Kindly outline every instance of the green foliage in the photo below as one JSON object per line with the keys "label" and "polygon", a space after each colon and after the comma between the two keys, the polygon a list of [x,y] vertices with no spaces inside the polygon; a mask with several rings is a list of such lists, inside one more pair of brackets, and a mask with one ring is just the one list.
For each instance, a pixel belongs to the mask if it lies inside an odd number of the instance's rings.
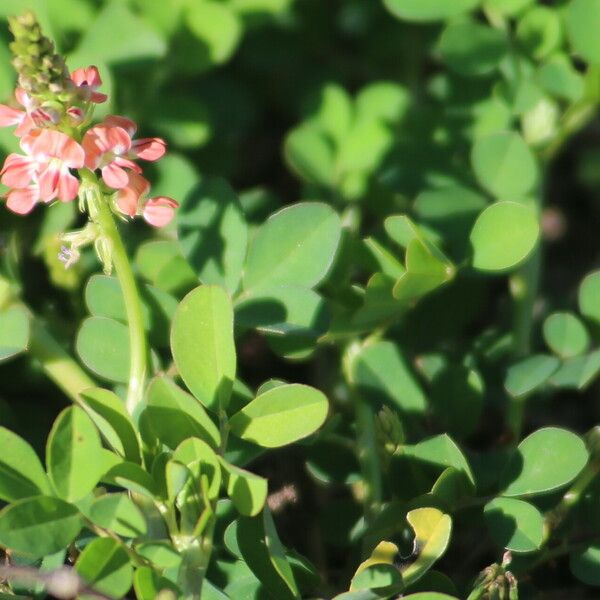
{"label": "green foliage", "polygon": [[[81,246],[81,261],[67,272],[56,259],[66,230],[85,225],[75,202],[40,206],[26,220],[0,210],[0,512],[1,598],[60,596],[52,586],[61,565],[76,572],[82,587],[68,597],[213,600],[381,600],[532,599],[563,589],[566,597],[596,597],[600,584],[599,455],[596,401],[600,364],[600,271],[596,270],[598,163],[593,132],[577,134],[596,118],[600,97],[600,0],[339,0],[4,0],[0,9],[0,103],[16,106],[9,93],[15,81],[4,17],[32,8],[71,68],[98,65],[109,100],[87,115],[94,123],[109,114],[130,115],[138,124],[138,138],[160,134],[168,142],[168,155],[144,170],[155,196],[173,196],[180,204],[174,223],[158,231],[118,222],[130,284],[118,259],[112,274],[99,274],[93,249]],[[23,152],[11,130],[2,129],[0,153]],[[13,576],[21,567],[37,577],[32,583]],[[102,252],[117,254],[118,234]]]}

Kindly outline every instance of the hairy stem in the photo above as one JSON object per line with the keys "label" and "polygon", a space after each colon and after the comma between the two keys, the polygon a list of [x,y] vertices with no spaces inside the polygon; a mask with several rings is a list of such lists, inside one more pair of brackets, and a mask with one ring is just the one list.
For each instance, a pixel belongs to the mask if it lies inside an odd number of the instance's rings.
{"label": "hairy stem", "polygon": [[65,350],[40,321],[34,317],[32,321],[29,351],[32,357],[38,361],[45,372],[70,399],[77,402],[81,391],[95,386],[94,382]]}
{"label": "hairy stem", "polygon": [[113,215],[107,202],[102,198],[97,207],[98,211],[96,221],[101,229],[102,235],[110,242],[112,260],[122,290],[128,322],[130,347],[130,369],[129,382],[126,405],[128,411],[132,416],[136,414],[142,400],[147,372],[147,357],[148,349],[143,319],[142,304],[132,268]]}

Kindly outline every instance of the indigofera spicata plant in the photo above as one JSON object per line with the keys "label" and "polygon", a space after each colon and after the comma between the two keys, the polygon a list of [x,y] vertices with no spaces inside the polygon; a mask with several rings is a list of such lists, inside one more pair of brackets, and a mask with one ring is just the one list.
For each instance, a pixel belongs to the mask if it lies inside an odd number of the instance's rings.
{"label": "indigofera spicata plant", "polygon": [[0,597],[228,600],[501,600],[597,597],[600,580],[600,437],[596,401],[600,372],[600,284],[595,233],[599,224],[591,194],[599,194],[596,119],[600,95],[600,0],[344,0],[328,3],[305,0],[11,1],[0,12],[10,26],[0,30],[0,112],[3,198],[0,236]]}

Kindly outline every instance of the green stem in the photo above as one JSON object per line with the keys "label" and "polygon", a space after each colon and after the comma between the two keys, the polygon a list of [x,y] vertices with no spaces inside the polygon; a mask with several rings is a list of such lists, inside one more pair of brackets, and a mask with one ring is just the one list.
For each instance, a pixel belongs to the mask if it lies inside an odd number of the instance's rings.
{"label": "green stem", "polygon": [[147,371],[147,355],[148,351],[143,318],[142,306],[137,286],[131,265],[112,213],[108,204],[103,197],[97,204],[98,213],[95,220],[101,229],[103,236],[110,242],[112,260],[119,280],[123,295],[129,327],[130,355],[130,372],[126,406],[130,415],[135,415],[142,402]]}
{"label": "green stem", "polygon": [[29,351],[32,357],[38,361],[49,378],[57,384],[71,400],[77,402],[81,391],[96,386],[95,382],[90,378],[63,348],[38,319],[34,317],[32,321]]}
{"label": "green stem", "polygon": [[375,417],[371,405],[357,392],[351,371],[351,364],[354,357],[361,347],[359,342],[355,342],[346,349],[343,359],[343,372],[354,403],[356,423],[356,444],[359,464],[361,469],[363,486],[363,509],[367,526],[371,522],[382,504],[383,492],[382,476],[378,451],[375,426]]}

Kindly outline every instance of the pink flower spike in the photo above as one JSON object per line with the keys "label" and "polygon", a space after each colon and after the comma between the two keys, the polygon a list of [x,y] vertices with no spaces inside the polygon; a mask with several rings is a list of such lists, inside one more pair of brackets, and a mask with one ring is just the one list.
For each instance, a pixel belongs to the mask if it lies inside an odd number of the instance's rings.
{"label": "pink flower spike", "polygon": [[117,207],[120,212],[128,216],[133,217],[137,214],[140,201],[150,191],[150,184],[144,177],[139,174],[134,172],[128,174],[128,185],[118,190],[116,198]]}
{"label": "pink flower spike", "polygon": [[40,199],[39,192],[39,188],[37,184],[33,184],[23,189],[14,189],[9,191],[7,195],[7,208],[16,214],[25,215],[30,213]]}
{"label": "pink flower spike", "polygon": [[151,161],[159,160],[166,152],[166,142],[160,138],[154,137],[156,138],[143,138],[132,142],[131,155],[144,160]]}
{"label": "pink flower spike", "polygon": [[97,67],[93,66],[88,66],[90,67],[77,69],[71,74],[71,79],[82,93],[85,99],[97,104],[105,102],[107,99],[107,95],[96,91],[102,84],[102,81]]}
{"label": "pink flower spike", "polygon": [[169,224],[174,218],[176,208],[180,205],[174,200],[168,197],[160,196],[148,200],[145,205],[143,211],[143,217],[149,224],[155,227],[163,227]]}

